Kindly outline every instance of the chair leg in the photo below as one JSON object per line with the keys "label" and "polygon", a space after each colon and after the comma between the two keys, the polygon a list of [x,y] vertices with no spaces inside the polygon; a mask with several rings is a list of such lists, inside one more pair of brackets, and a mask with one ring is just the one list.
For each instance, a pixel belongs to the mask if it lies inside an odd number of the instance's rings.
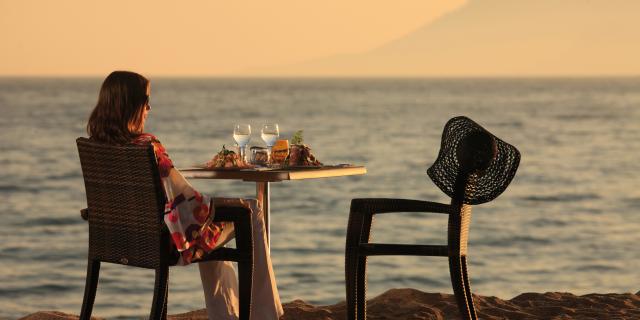
{"label": "chair leg", "polygon": [[345,252],[345,279],[346,285],[347,319],[352,320],[362,320],[366,319],[366,269],[367,257],[359,254],[359,245],[362,243],[368,243],[369,239],[372,220],[372,215],[364,213],[354,210],[352,201],[352,208],[349,218],[347,234],[347,240]]}
{"label": "chair leg", "polygon": [[467,271],[463,271],[464,268],[463,257],[459,255],[449,256],[449,266],[452,285],[455,297],[458,305],[461,318],[465,320],[478,320],[475,316],[475,311],[472,313],[467,296],[466,282],[463,280]]}
{"label": "chair leg", "polygon": [[464,283],[465,293],[467,300],[467,304],[469,308],[471,319],[477,319],[477,316],[474,304],[473,298],[470,287],[470,283],[468,274],[467,261],[467,257],[462,255],[461,260],[462,274]]}
{"label": "chair leg", "polygon": [[165,291],[164,305],[163,310],[162,319],[167,319],[168,305],[168,284],[167,287]]}
{"label": "chair leg", "polygon": [[359,257],[358,260],[356,279],[356,289],[357,291],[356,298],[357,320],[366,320],[366,271],[367,257],[365,256],[363,257]]}
{"label": "chair leg", "polygon": [[252,296],[254,261],[253,255],[254,249],[254,241],[253,216],[249,210],[243,214],[236,217],[237,219],[234,223],[236,238],[236,250],[246,258],[238,260],[238,268],[239,320],[249,320],[251,316]]}
{"label": "chair leg", "polygon": [[347,319],[351,320],[355,320],[357,315],[357,281],[358,259],[358,254],[357,250],[351,250],[347,249],[345,261],[345,275],[346,291],[347,313]]}
{"label": "chair leg", "polygon": [[162,315],[166,315],[165,309],[167,293],[168,286],[168,282],[169,270],[168,266],[163,266],[155,270],[155,279],[154,294],[150,316],[150,320],[157,320],[164,319]]}
{"label": "chair leg", "polygon": [[89,259],[88,262],[85,288],[83,302],[80,314],[80,320],[88,320],[91,318],[92,310],[94,304],[98,281],[99,278],[100,262],[99,260],[95,260]]}
{"label": "chair leg", "polygon": [[239,320],[249,320],[251,315],[252,294],[253,278],[253,261],[244,261],[242,262],[238,262],[239,294]]}
{"label": "chair leg", "polygon": [[351,320],[360,319],[366,319],[366,313],[366,256],[361,258],[357,248],[347,249],[345,263],[345,269],[347,304],[347,319]]}

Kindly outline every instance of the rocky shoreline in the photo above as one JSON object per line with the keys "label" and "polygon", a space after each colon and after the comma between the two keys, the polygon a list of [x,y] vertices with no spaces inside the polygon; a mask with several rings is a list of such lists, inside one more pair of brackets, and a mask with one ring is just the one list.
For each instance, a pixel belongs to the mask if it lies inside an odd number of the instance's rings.
{"label": "rocky shoreline", "polygon": [[[479,318],[486,320],[508,319],[512,320],[525,319],[555,320],[576,319],[594,320],[598,319],[640,319],[640,292],[635,294],[627,293],[590,294],[579,296],[570,293],[554,292],[545,293],[523,293],[509,300],[504,300],[497,297],[474,295]],[[427,319],[460,319],[453,294],[427,293],[413,289],[392,289],[368,301],[367,309],[368,320]],[[281,320],[345,320],[345,302],[324,306],[314,306],[301,300],[295,300],[284,305],[285,313]],[[77,319],[78,315],[71,315],[56,311],[42,311],[25,316],[20,320],[60,320]],[[203,309],[182,314],[168,315],[170,320],[206,320],[206,313]]]}

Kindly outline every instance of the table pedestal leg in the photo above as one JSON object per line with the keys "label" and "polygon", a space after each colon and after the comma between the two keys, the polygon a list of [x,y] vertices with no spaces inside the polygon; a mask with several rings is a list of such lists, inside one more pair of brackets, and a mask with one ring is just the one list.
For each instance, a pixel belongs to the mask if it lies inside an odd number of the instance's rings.
{"label": "table pedestal leg", "polygon": [[270,193],[269,182],[256,182],[256,196],[259,203],[263,211],[265,227],[265,231],[267,239],[267,243],[270,251]]}

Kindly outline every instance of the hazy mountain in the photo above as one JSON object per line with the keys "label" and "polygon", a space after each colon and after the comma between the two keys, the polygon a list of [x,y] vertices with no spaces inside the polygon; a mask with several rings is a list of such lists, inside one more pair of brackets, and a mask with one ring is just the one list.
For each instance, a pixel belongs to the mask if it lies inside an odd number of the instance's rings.
{"label": "hazy mountain", "polygon": [[640,0],[470,0],[467,4],[455,11],[398,39],[365,53],[330,57],[294,65],[263,70],[258,73],[267,74],[312,75],[577,75],[640,74]]}

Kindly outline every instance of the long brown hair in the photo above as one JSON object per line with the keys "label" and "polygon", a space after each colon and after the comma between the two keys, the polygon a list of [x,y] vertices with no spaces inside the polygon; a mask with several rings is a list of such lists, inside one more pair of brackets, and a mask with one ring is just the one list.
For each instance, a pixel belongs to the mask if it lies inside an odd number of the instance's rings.
{"label": "long brown hair", "polygon": [[91,139],[101,142],[120,145],[128,143],[140,134],[141,129],[142,117],[145,106],[148,102],[147,88],[149,84],[149,80],[143,76],[134,72],[124,71],[115,71],[107,76],[102,85],[100,91],[98,101],[89,118],[87,126],[87,132]]}

